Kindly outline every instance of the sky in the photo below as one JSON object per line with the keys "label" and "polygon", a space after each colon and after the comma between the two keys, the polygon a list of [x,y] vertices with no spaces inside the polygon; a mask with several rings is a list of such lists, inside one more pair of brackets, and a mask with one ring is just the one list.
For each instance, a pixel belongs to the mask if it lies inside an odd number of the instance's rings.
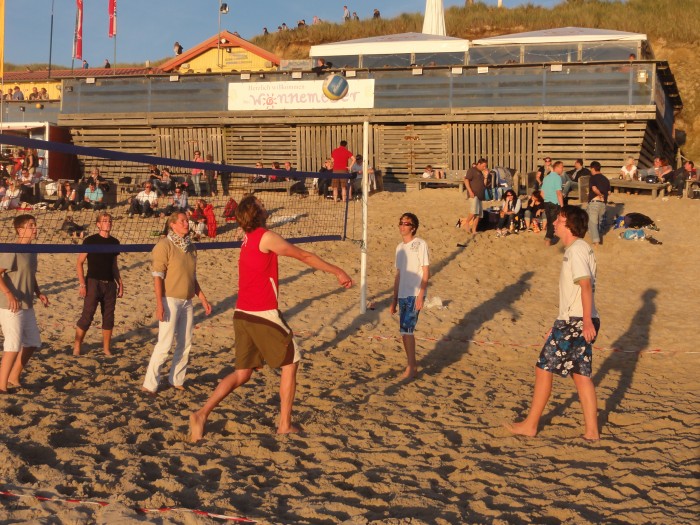
{"label": "sky", "polygon": [[[219,17],[219,0],[117,0],[117,26],[116,55],[118,63],[144,63],[172,56],[173,42],[178,41],[187,50],[217,33]],[[6,0],[5,31],[5,62],[16,64],[49,63],[51,13],[53,4],[53,39],[51,61],[54,66],[70,66],[76,11],[76,0]],[[264,26],[273,32],[283,21],[291,28],[302,18],[310,24],[315,14],[325,21],[340,22],[344,5],[357,12],[361,19],[370,18],[374,8],[379,9],[383,17],[390,18],[405,12],[409,13],[424,12],[426,0],[349,0],[344,1],[322,0],[263,0],[253,1],[227,0],[229,13],[221,16],[221,28],[232,32],[237,31],[244,38],[249,39],[261,33]],[[83,39],[83,56],[92,67],[101,67],[105,59],[113,62],[115,42],[108,37],[108,0],[84,0]],[[532,0],[528,3],[546,6],[556,4],[559,0]],[[464,5],[464,0],[444,0],[445,8]],[[527,0],[504,0],[502,4],[507,7],[523,4]],[[485,0],[487,4],[496,4],[498,0]]]}

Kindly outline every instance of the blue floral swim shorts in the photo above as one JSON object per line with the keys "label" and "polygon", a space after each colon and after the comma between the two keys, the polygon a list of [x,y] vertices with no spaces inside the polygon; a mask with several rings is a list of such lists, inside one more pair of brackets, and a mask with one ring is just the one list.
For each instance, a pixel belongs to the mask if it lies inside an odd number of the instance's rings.
{"label": "blue floral swim shorts", "polygon": [[416,296],[410,296],[408,297],[398,299],[398,304],[400,327],[400,335],[410,335],[414,333],[420,311],[415,309]]}
{"label": "blue floral swim shorts", "polygon": [[[592,345],[596,339],[588,343],[582,334],[583,324],[583,319],[579,317],[570,317],[569,321],[561,320],[555,320],[552,330],[543,347],[538,360],[536,366],[546,371],[566,377],[573,373],[588,377],[592,376]],[[593,323],[598,334],[600,326],[599,318],[593,318]]]}

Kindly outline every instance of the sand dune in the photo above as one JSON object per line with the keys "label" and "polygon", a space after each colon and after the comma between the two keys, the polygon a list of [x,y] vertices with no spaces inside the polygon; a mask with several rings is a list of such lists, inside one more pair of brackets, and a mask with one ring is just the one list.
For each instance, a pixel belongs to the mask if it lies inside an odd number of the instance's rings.
{"label": "sand dune", "polygon": [[[186,393],[164,388],[155,399],[138,394],[155,338],[154,304],[148,254],[125,254],[120,259],[127,295],[118,304],[113,358],[100,354],[99,318],[88,334],[85,356],[77,359],[69,355],[80,306],[72,256],[41,255],[39,280],[54,306],[36,309],[46,345],[28,367],[23,388],[1,398],[0,480],[5,491],[110,503],[102,507],[85,503],[41,502],[31,498],[1,498],[0,519],[3,523],[215,523],[219,520],[177,511],[143,516],[135,508],[179,507],[252,518],[260,523],[435,524],[476,523],[694,523],[698,514],[699,353],[694,328],[700,293],[697,200],[652,200],[644,196],[613,196],[620,212],[643,212],[658,221],[661,246],[620,240],[610,231],[599,249],[597,303],[603,319],[593,364],[603,439],[594,445],[583,441],[581,409],[570,380],[557,380],[538,438],[512,438],[501,424],[524,415],[531,399],[534,361],[556,313],[561,246],[544,249],[541,234],[525,233],[501,239],[486,231],[459,249],[466,236],[453,225],[466,206],[461,194],[451,189],[429,189],[418,192],[377,194],[370,198],[369,293],[377,308],[359,315],[359,289],[339,290],[333,278],[290,260],[281,264],[282,306],[304,349],[295,416],[303,435],[276,437],[278,373],[265,368],[214,412],[202,443],[186,444],[187,415],[201,404],[233,362],[232,308],[235,303],[237,250],[200,252],[199,279],[215,309],[209,318],[197,306],[195,340]],[[410,210],[421,218],[420,235],[428,241],[432,256],[430,296],[439,296],[445,308],[425,309],[418,324],[419,376],[411,383],[396,382],[405,364],[396,321],[389,312],[398,216]],[[359,279],[359,247],[353,242],[315,244],[311,248]],[[350,236],[359,237],[358,221]],[[360,208],[350,210],[359,222]]]}

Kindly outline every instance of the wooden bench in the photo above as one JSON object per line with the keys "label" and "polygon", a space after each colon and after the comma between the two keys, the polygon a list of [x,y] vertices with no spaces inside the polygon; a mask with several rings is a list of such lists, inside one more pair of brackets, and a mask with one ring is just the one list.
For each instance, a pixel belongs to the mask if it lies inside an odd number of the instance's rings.
{"label": "wooden bench", "polygon": [[303,185],[302,181],[289,180],[291,181],[270,181],[254,183],[248,183],[244,185],[245,191],[250,193],[254,193],[257,191],[286,191],[287,195],[291,195],[293,187],[297,185]]}
{"label": "wooden bench", "polygon": [[465,170],[452,170],[447,174],[447,178],[441,179],[417,177],[410,177],[406,182],[407,186],[412,185],[418,190],[420,190],[424,187],[428,187],[430,185],[441,187],[457,187],[462,192],[466,191],[466,187],[464,182]]}
{"label": "wooden bench", "polygon": [[626,190],[637,190],[635,191],[643,190],[651,192],[652,199],[656,199],[660,192],[662,198],[665,194],[667,185],[666,183],[649,183],[642,181],[615,179],[611,179],[610,184],[615,193],[619,193],[621,189]]}

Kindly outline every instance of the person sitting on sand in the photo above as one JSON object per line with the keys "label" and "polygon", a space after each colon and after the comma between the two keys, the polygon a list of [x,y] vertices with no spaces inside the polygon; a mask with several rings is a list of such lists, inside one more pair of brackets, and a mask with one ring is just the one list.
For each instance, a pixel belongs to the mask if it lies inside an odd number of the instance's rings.
{"label": "person sitting on sand", "polygon": [[518,215],[520,213],[522,204],[520,200],[516,195],[514,190],[508,188],[503,196],[503,201],[500,213],[499,221],[497,227],[496,237],[504,237],[514,232],[515,230],[515,219]]}
{"label": "person sitting on sand", "polygon": [[541,231],[542,224],[542,220],[544,213],[543,197],[539,190],[535,190],[529,198],[523,213],[526,231],[538,233]]}
{"label": "person sitting on sand", "polygon": [[296,388],[296,377],[300,354],[293,337],[293,333],[278,308],[279,279],[278,274],[278,256],[284,256],[294,258],[315,269],[334,274],[342,288],[351,288],[352,280],[341,268],[326,262],[316,255],[288,242],[276,233],[266,229],[267,212],[261,202],[253,195],[243,197],[236,211],[238,222],[245,235],[240,251],[238,273],[238,298],[233,317],[236,346],[236,369],[222,380],[202,408],[190,416],[190,441],[197,442],[203,437],[207,419],[212,411],[235,389],[248,382],[254,371],[267,363],[271,368],[281,368],[280,393],[280,417],[277,433],[282,434],[300,432],[292,423],[292,409]]}
{"label": "person sitting on sand", "polygon": [[424,240],[415,236],[419,225],[418,217],[411,213],[404,213],[399,220],[399,230],[402,240],[396,248],[395,263],[396,270],[393,289],[393,296],[390,308],[391,315],[396,313],[398,305],[400,332],[407,359],[407,366],[401,378],[408,379],[414,377],[417,371],[415,352],[415,338],[413,334],[420,312],[424,305],[429,277],[429,256],[427,244]]}
{"label": "person sitting on sand", "polygon": [[559,314],[548,336],[536,364],[534,394],[529,414],[524,421],[508,425],[509,430],[515,434],[535,436],[538,430],[538,424],[551,393],[554,373],[563,377],[572,377],[578,392],[583,412],[585,426],[584,439],[593,441],[599,439],[595,388],[591,379],[592,369],[592,345],[598,334],[600,322],[594,301],[594,294],[596,278],[596,261],[594,251],[583,239],[588,229],[588,215],[585,211],[575,206],[566,205],[561,208],[555,221],[556,234],[565,247],[564,257],[559,280]]}
{"label": "person sitting on sand", "polygon": [[[46,308],[49,304],[49,299],[40,291],[36,278],[38,259],[36,253],[0,253],[0,325],[4,338],[3,356],[0,365],[0,393],[7,393],[8,385],[20,386],[20,375],[32,355],[42,345],[33,305],[34,294]],[[18,244],[30,244],[37,237],[37,228],[36,219],[31,215],[25,214],[14,217],[13,224]]]}
{"label": "person sitting on sand", "polygon": [[53,210],[60,210],[64,211],[68,209],[74,210],[77,204],[77,191],[71,187],[71,183],[65,180],[59,188],[57,198],[53,206]]}
{"label": "person sitting on sand", "polygon": [[88,188],[85,192],[83,200],[77,207],[81,209],[89,209],[100,210],[105,208],[105,204],[103,202],[104,193],[96,184],[94,180],[90,178]]}
{"label": "person sitting on sand", "polygon": [[[114,252],[94,253],[79,253],[76,265],[79,284],[79,296],[84,299],[81,316],[76,325],[73,355],[78,357],[81,352],[81,346],[87,331],[91,325],[98,305],[101,307],[103,349],[104,355],[112,355],[110,349],[112,332],[114,325],[114,315],[117,298],[123,297],[123,284],[120,275],[117,261],[118,253]],[[97,215],[96,223],[99,233],[86,237],[82,245],[119,245],[120,241],[111,236],[112,222],[112,216],[106,212],[102,212]],[[87,259],[87,276],[84,272],[84,264]]]}
{"label": "person sitting on sand", "polygon": [[153,188],[151,181],[144,183],[144,189],[132,198],[128,214],[131,219],[135,215],[139,215],[143,218],[152,216],[155,212],[158,206],[158,197],[157,193]]}
{"label": "person sitting on sand", "polygon": [[211,313],[211,307],[196,277],[196,248],[190,240],[188,219],[185,213],[178,212],[171,215],[167,221],[168,234],[158,242],[152,251],[154,284],[156,300],[156,317],[159,322],[158,341],[153,350],[142,388],[144,392],[155,395],[159,386],[161,369],[167,357],[174,339],[176,344],[168,381],[175,389],[184,390],[184,383],[191,346],[193,326],[193,297],[197,296],[200,300],[207,316]]}
{"label": "person sitting on sand", "polygon": [[165,209],[165,215],[170,215],[175,212],[187,212],[189,208],[188,203],[188,193],[180,186],[175,187],[171,202]]}

